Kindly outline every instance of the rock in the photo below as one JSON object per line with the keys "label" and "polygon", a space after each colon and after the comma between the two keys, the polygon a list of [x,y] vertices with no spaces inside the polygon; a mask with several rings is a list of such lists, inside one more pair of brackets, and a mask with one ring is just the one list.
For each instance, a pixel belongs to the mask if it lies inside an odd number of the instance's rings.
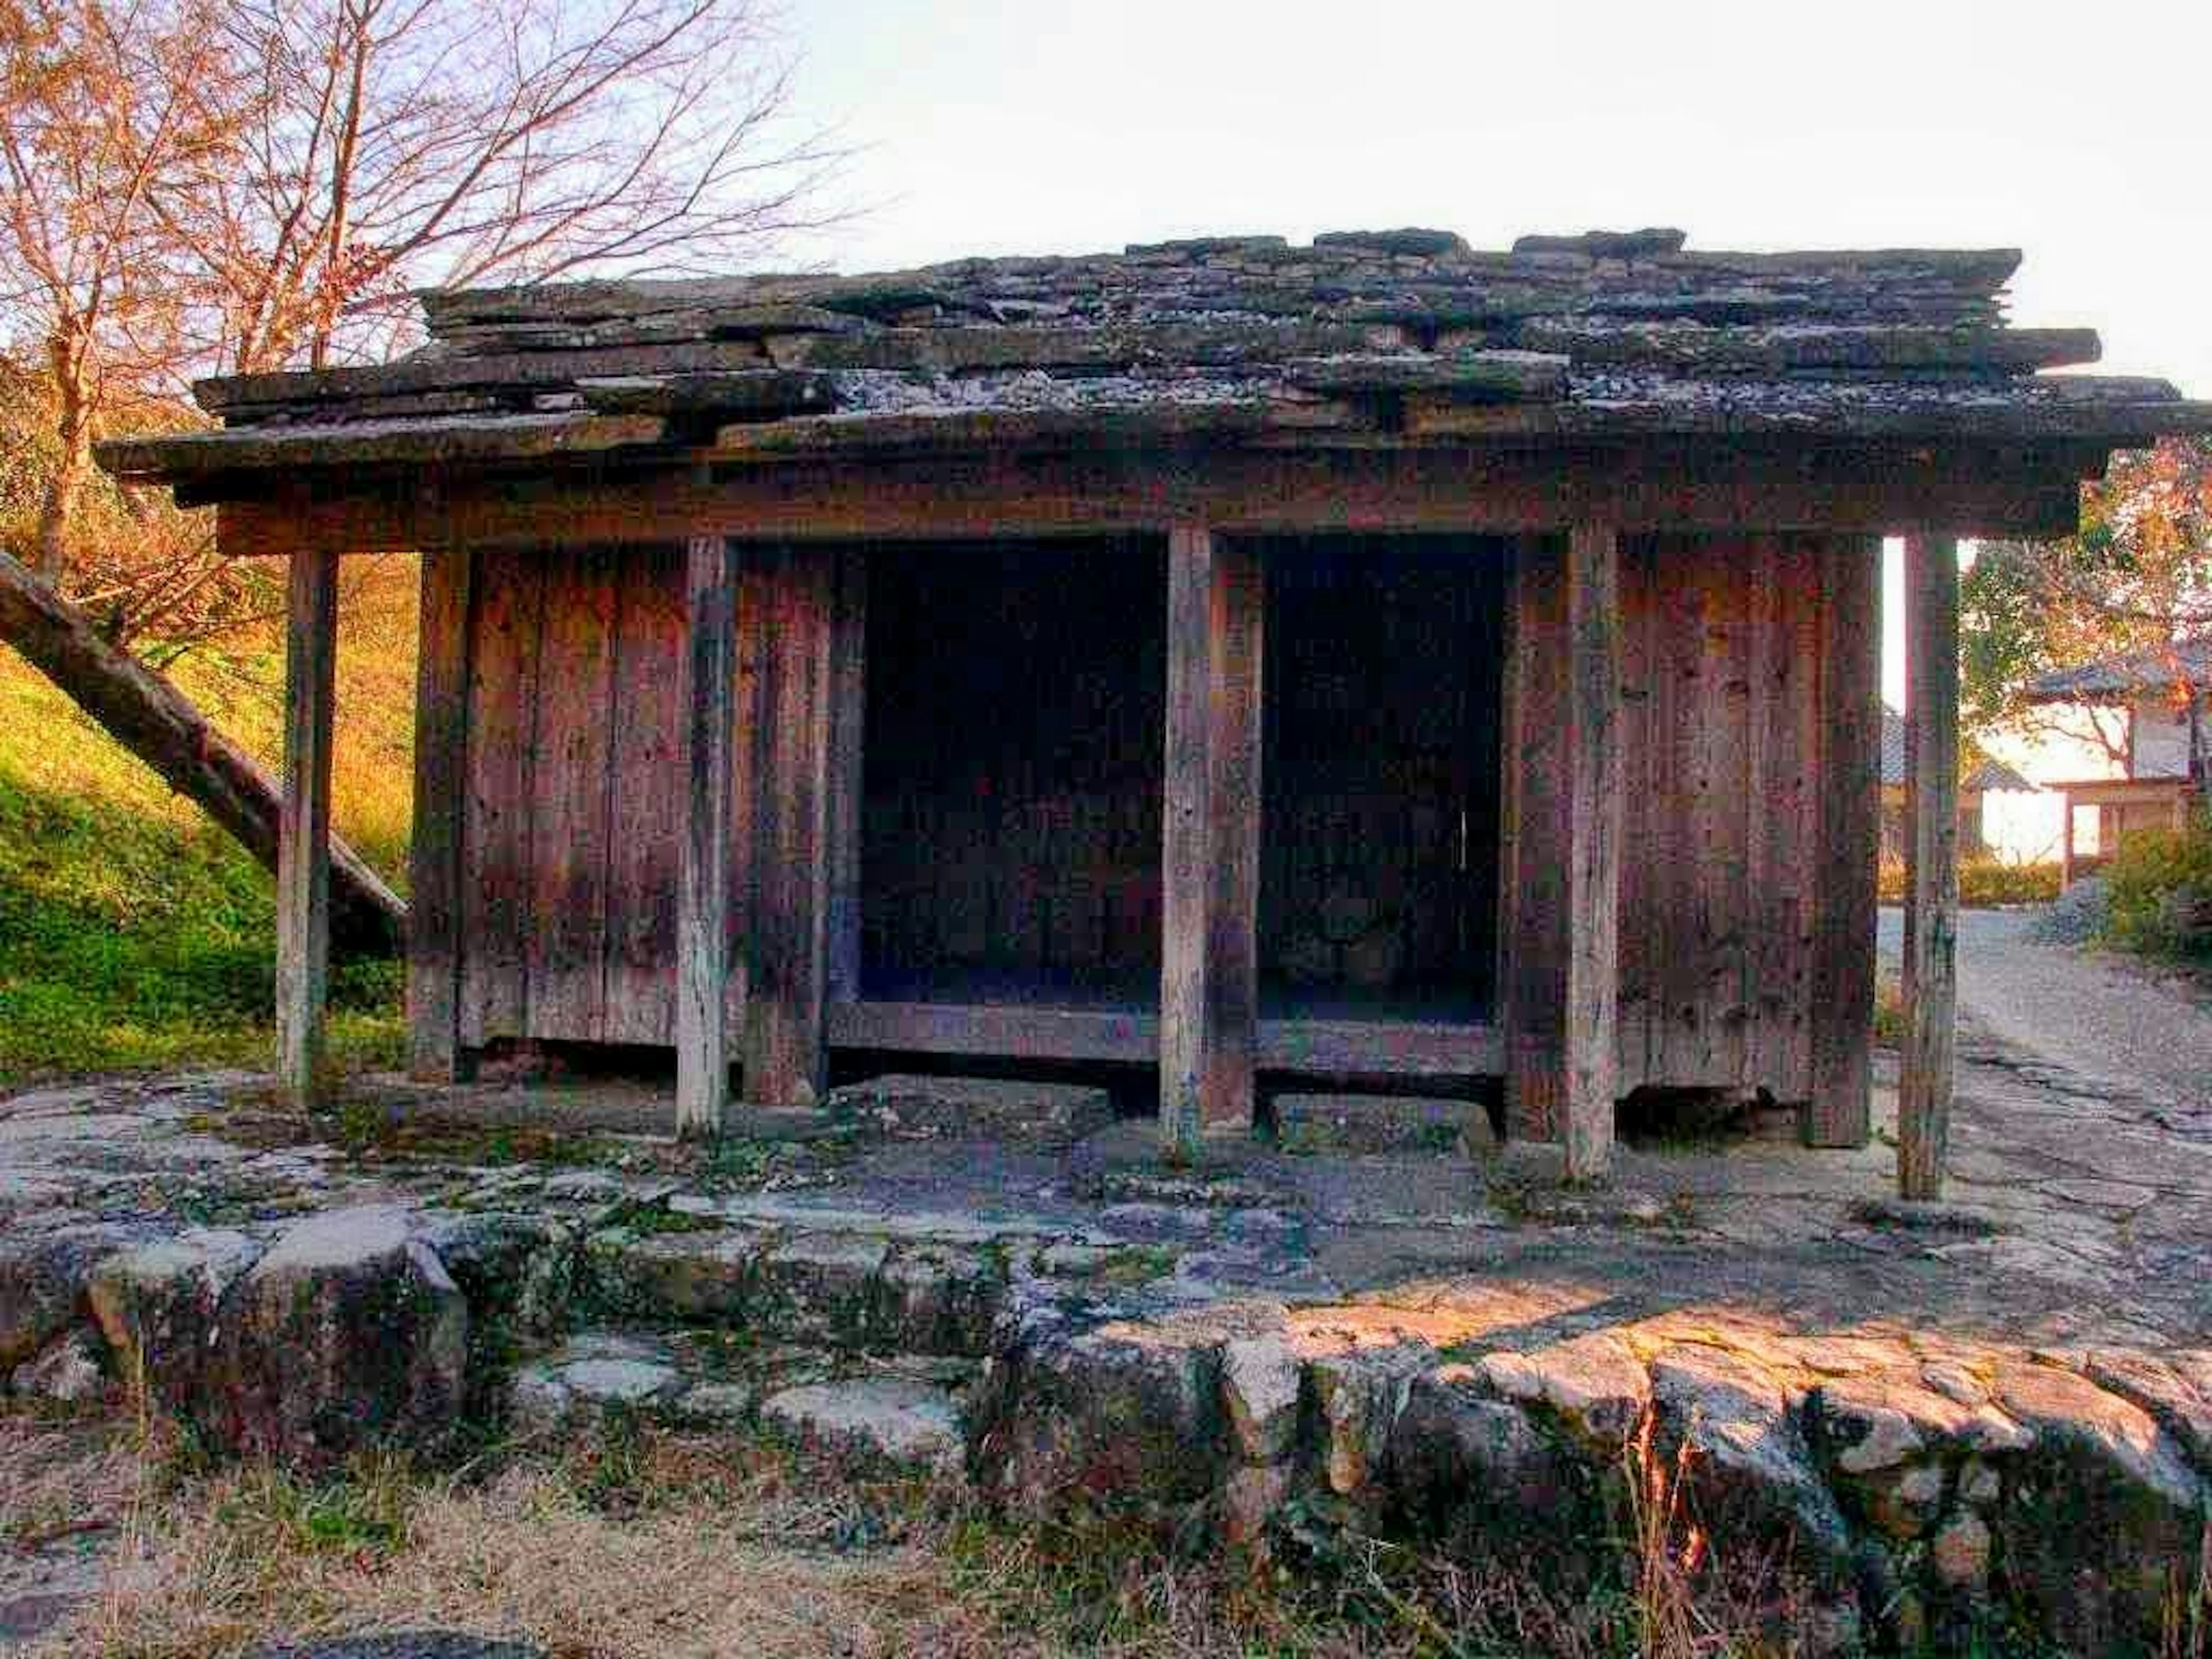
{"label": "rock", "polygon": [[829,1097],[829,1112],[895,1135],[987,1138],[1000,1145],[1062,1148],[1112,1124],[1115,1117],[1110,1092],[1100,1087],[1009,1079],[891,1074],[837,1088]]}
{"label": "rock", "polygon": [[14,1394],[62,1405],[82,1405],[97,1399],[106,1384],[102,1367],[102,1352],[95,1339],[82,1329],[65,1334],[33,1358],[15,1368],[9,1382]]}
{"label": "rock", "polygon": [[525,1643],[494,1640],[458,1632],[417,1632],[316,1640],[301,1644],[263,1648],[254,1651],[249,1659],[549,1659],[545,1650]]}
{"label": "rock", "polygon": [[192,1229],[168,1240],[142,1245],[103,1261],[88,1286],[89,1304],[125,1382],[167,1409],[204,1428],[213,1428],[218,1413],[212,1408],[221,1316],[225,1297],[259,1256],[262,1246],[246,1234],[228,1230]]}
{"label": "rock", "polygon": [[1223,1540],[1232,1547],[1255,1552],[1264,1552],[1273,1525],[1285,1507],[1291,1491],[1291,1470],[1282,1464],[1245,1466],[1234,1471],[1224,1484],[1221,1496]]}
{"label": "rock", "polygon": [[959,1470],[965,1450],[960,1413],[950,1393],[939,1386],[913,1379],[885,1376],[800,1385],[770,1395],[760,1406],[763,1419],[803,1437],[839,1449],[859,1451],[949,1474]]}
{"label": "rock", "polygon": [[1326,1481],[1333,1493],[1368,1504],[1379,1504],[1383,1496],[1382,1477],[1388,1473],[1389,1451],[1400,1413],[1405,1408],[1414,1377],[1434,1357],[1425,1345],[1407,1345],[1320,1356],[1307,1364],[1320,1416]]}
{"label": "rock", "polygon": [[2002,1498],[2002,1480],[1996,1469],[1978,1458],[1970,1458],[1961,1466],[1958,1480],[1958,1493],[1960,1503],[1978,1510],[1986,1510],[1996,1504]]}
{"label": "rock", "polygon": [[464,1298],[434,1251],[410,1234],[408,1213],[396,1207],[368,1206],[329,1212],[295,1225],[245,1275],[225,1308],[221,1344],[223,1393],[213,1404],[226,1442],[238,1449],[319,1465],[368,1446],[433,1446],[452,1430],[464,1405],[468,1322]]}
{"label": "rock", "polygon": [[1477,1536],[1516,1548],[1540,1543],[1546,1550],[1578,1551],[1587,1542],[1577,1528],[1593,1519],[1597,1466],[1568,1453],[1542,1431],[1522,1404],[1495,1397],[1483,1372],[1473,1366],[1452,1363],[1424,1372],[1413,1379],[1389,1437],[1389,1464],[1394,1491],[1413,1516],[1436,1535]]}
{"label": "rock", "polygon": [[1940,1510],[1944,1491],[1943,1472],[1939,1465],[1920,1464],[1903,1469],[1888,1468],[1856,1483],[1861,1500],[1875,1526],[1891,1537],[1905,1541],[1921,1536]]}
{"label": "rock", "polygon": [[1940,1581],[1954,1589],[1978,1589],[1987,1583],[1994,1539],[1986,1523],[1972,1512],[1962,1512],[1946,1522],[1936,1534],[1930,1543],[1930,1561]]}
{"label": "rock", "polygon": [[510,1419],[518,1427],[538,1431],[555,1428],[580,1412],[635,1410],[667,1403],[681,1390],[684,1380],[666,1352],[653,1345],[603,1333],[582,1334],[550,1356],[520,1368],[512,1382],[508,1403]]}
{"label": "rock", "polygon": [[1909,1376],[1893,1372],[1864,1373],[1824,1381],[1808,1398],[1808,1419],[1835,1468],[1844,1475],[1860,1475],[1897,1468],[1929,1451],[1960,1449],[1983,1452],[2016,1450],[2028,1443],[2026,1432],[2000,1411],[1977,1397],[1971,1405],[1920,1385]]}
{"label": "rock", "polygon": [[2201,1382],[2189,1375],[2185,1362],[2178,1358],[2166,1364],[2147,1354],[2127,1350],[2100,1349],[2084,1356],[2085,1370],[2094,1382],[2148,1412],[2184,1447],[2200,1470],[2212,1472],[2212,1368],[2204,1368]]}
{"label": "rock", "polygon": [[2033,1434],[2033,1445],[2012,1462],[1995,1524],[2008,1586],[2037,1616],[2040,1629],[2066,1650],[2089,1653],[2158,1650],[2171,1579],[2194,1580],[2201,1540],[2202,1490],[2172,1438],[2140,1407],[2057,1366],[2008,1361],[1996,1366],[1993,1389],[1999,1403]]}
{"label": "rock", "polygon": [[474,1317],[497,1320],[518,1335],[541,1339],[557,1330],[571,1313],[575,1298],[574,1229],[556,1218],[503,1212],[427,1217],[422,1235],[464,1293]]}
{"label": "rock", "polygon": [[1618,1457],[1651,1401],[1651,1376],[1626,1342],[1608,1333],[1593,1333],[1524,1353],[1502,1352],[1484,1356],[1479,1367],[1488,1386],[1504,1397],[1547,1407],[1574,1437],[1605,1457]]}
{"label": "rock", "polygon": [[1452,1151],[1465,1143],[1479,1152],[1496,1145],[1487,1115],[1477,1103],[1456,1100],[1370,1095],[1290,1093],[1275,1096],[1273,1105],[1279,1141],[1286,1151],[1356,1153]]}
{"label": "rock", "polygon": [[1231,1435],[1241,1456],[1249,1463],[1273,1463],[1288,1455],[1297,1431],[1301,1383],[1300,1363],[1285,1336],[1272,1334],[1231,1340],[1223,1347],[1221,1364],[1222,1397]]}
{"label": "rock", "polygon": [[134,1242],[127,1230],[105,1223],[80,1221],[27,1234],[14,1229],[0,1236],[0,1370],[8,1370],[32,1358],[78,1319],[87,1285],[100,1261]]}
{"label": "rock", "polygon": [[1835,1499],[1819,1474],[1783,1389],[1770,1373],[1737,1352],[1703,1345],[1687,1344],[1666,1350],[1652,1364],[1653,1399],[1662,1428],[1658,1448],[1672,1460],[1681,1450],[1690,1457],[1688,1473],[1706,1528],[1718,1537],[1738,1532],[1749,1538],[1786,1540],[1800,1561],[1828,1583],[1849,1579],[1852,1568],[1850,1536]]}

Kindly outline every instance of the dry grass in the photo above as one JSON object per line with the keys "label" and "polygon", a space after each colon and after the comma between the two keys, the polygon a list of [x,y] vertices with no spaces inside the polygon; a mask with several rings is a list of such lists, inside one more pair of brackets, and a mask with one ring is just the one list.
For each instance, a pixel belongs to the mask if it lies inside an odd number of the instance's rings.
{"label": "dry grass", "polygon": [[1687,1659],[1760,1651],[1692,1593],[1709,1567],[1680,1497],[1680,1469],[1646,1462],[1620,1589],[1562,1601],[1510,1560],[1452,1563],[1354,1536],[1324,1562],[1179,1561],[1152,1549],[1102,1547],[1097,1535],[997,1526],[963,1498],[916,1480],[846,1468],[757,1439],[618,1430],[552,1446],[510,1448],[459,1470],[428,1471],[390,1457],[362,1461],[338,1480],[311,1486],[262,1464],[208,1468],[174,1435],[121,1423],[57,1423],[0,1416],[0,1543],[38,1539],[85,1522],[102,1528],[122,1564],[107,1593],[35,1652],[120,1659],[235,1659],[269,1641],[429,1626],[535,1641],[559,1659],[1054,1659],[1059,1656],[1376,1659],[1542,1653],[1577,1659]]}

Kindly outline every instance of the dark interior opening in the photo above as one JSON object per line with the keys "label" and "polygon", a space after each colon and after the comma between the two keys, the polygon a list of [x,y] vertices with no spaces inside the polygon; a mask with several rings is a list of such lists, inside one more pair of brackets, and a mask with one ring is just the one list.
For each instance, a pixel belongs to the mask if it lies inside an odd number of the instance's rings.
{"label": "dark interior opening", "polygon": [[862,995],[872,1000],[1078,1006],[1157,1004],[1158,983],[1165,652],[1165,548],[1157,538],[904,545],[870,552],[862,842]]}
{"label": "dark interior opening", "polygon": [[1267,545],[1266,710],[1259,941],[1263,1014],[1273,1017],[1471,1020],[1486,1018],[1493,1004],[1498,840],[1500,653],[1505,547],[1493,538],[1451,536],[1335,536],[1271,540]]}

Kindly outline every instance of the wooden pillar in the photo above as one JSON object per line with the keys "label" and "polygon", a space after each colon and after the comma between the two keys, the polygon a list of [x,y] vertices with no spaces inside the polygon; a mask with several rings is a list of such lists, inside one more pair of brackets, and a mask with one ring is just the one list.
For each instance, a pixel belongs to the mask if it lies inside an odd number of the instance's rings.
{"label": "wooden pillar", "polygon": [[1162,1135],[1170,1152],[1191,1153],[1206,1134],[1247,1132],[1254,1118],[1253,1072],[1257,1027],[1257,914],[1265,586],[1260,559],[1249,547],[1218,539],[1203,528],[1176,528],[1170,536],[1160,1052]]}
{"label": "wooden pillar", "polygon": [[1569,725],[1566,735],[1569,784],[1568,953],[1565,966],[1565,1168],[1570,1179],[1601,1179],[1609,1168],[1619,1080],[1618,958],[1620,861],[1623,840],[1621,680],[1622,628],[1620,606],[1618,536],[1611,526],[1577,526],[1569,536],[1567,558]]}
{"label": "wooden pillar", "polygon": [[744,1078],[747,1098],[769,1106],[819,1105],[827,1079],[824,1017],[829,969],[833,653],[838,563],[836,550],[823,545],[794,545],[760,550],[747,556],[738,610],[742,658],[757,663],[758,683],[751,700],[757,713],[744,816],[751,829],[752,892],[749,926]]}
{"label": "wooden pillar", "polygon": [[1906,785],[1909,832],[1906,900],[1911,948],[1903,963],[1904,1040],[1900,1065],[1898,1171],[1900,1195],[1909,1199],[1939,1199],[1942,1194],[1954,1074],[1957,881],[1958,550],[1956,539],[1949,537],[1912,537],[1905,542],[1907,716],[1912,726]]}
{"label": "wooden pillar", "polygon": [[1804,1141],[1814,1146],[1856,1147],[1870,1136],[1871,1050],[1876,975],[1877,866],[1881,830],[1881,541],[1874,537],[1839,535],[1826,538],[1821,548],[1820,639],[1816,696],[1820,724],[1818,841],[1812,898],[1809,1100],[1800,1127]]}
{"label": "wooden pillar", "polygon": [[681,831],[676,941],[677,1123],[679,1135],[708,1136],[720,1133],[730,1085],[726,1008],[731,964],[732,774],[737,723],[733,691],[735,603],[732,550],[726,536],[709,535],[692,538],[686,549],[686,649],[681,668],[687,773],[684,825]]}
{"label": "wooden pillar", "polygon": [[407,1006],[410,1075],[421,1082],[451,1083],[466,1080],[473,1059],[462,1046],[460,1025],[465,824],[467,783],[467,680],[473,557],[468,549],[426,550],[421,562],[410,901],[407,934]]}
{"label": "wooden pillar", "polygon": [[276,1063],[280,1083],[298,1104],[316,1105],[328,1091],[324,1042],[329,957],[330,823],[339,559],[335,552],[317,550],[291,555],[289,582],[284,756],[276,890]]}
{"label": "wooden pillar", "polygon": [[1565,538],[1528,538],[1517,552],[1509,614],[1504,715],[1499,976],[1509,1134],[1515,1139],[1564,1140],[1570,1178],[1599,1179],[1608,1169],[1620,1085],[1619,942],[1623,817],[1622,626],[1617,532],[1610,526],[1577,526]]}
{"label": "wooden pillar", "polygon": [[2075,844],[2074,821],[2074,804],[2070,790],[2061,792],[2063,835],[2061,884],[2063,891],[2071,887],[2075,880]]}

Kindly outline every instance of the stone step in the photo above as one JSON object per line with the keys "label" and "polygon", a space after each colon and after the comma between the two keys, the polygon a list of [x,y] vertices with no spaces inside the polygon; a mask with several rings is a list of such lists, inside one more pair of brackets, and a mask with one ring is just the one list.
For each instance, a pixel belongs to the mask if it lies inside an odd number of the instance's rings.
{"label": "stone step", "polygon": [[916,1355],[860,1356],[804,1347],[759,1347],[712,1331],[583,1330],[515,1370],[507,1394],[509,1426],[526,1434],[551,1432],[612,1416],[640,1416],[679,1426],[769,1427],[835,1451],[860,1453],[953,1474],[964,1462],[963,1414],[982,1367],[975,1361]]}

